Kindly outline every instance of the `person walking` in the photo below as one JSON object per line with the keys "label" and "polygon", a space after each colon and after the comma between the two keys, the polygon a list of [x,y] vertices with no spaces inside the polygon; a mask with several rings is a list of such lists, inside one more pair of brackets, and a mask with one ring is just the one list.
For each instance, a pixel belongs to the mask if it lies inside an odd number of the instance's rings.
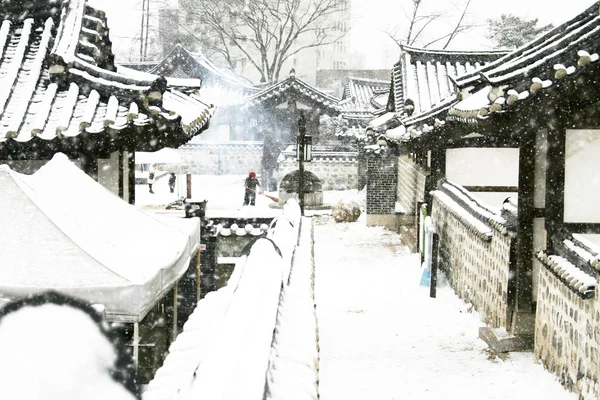
{"label": "person walking", "polygon": [[150,169],[147,181],[149,188],[149,193],[154,194],[153,189],[153,185],[155,182],[155,171],[152,169]]}
{"label": "person walking", "polygon": [[245,193],[243,206],[247,206],[248,205],[255,206],[255,203],[257,188],[260,184],[256,176],[255,172],[250,172],[248,177],[245,180]]}
{"label": "person walking", "polygon": [[170,188],[170,193],[174,193],[174,190],[176,181],[176,177],[175,173],[171,172],[170,175],[168,182],[169,190]]}

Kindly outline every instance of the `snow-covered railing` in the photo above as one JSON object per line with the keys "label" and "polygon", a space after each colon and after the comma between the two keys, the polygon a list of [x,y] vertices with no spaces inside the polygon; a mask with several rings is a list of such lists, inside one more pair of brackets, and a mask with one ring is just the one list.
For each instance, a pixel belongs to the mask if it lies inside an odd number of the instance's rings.
{"label": "snow-covered railing", "polygon": [[300,210],[296,201],[290,200],[284,207],[283,215],[272,222],[266,237],[258,239],[251,248],[249,254],[239,259],[227,286],[209,294],[201,301],[184,326],[183,331],[171,346],[167,358],[143,393],[143,400],[208,398],[212,400],[251,399],[262,400],[265,395],[267,370],[272,368],[272,347],[278,336],[274,332],[283,328],[280,309],[283,296],[282,287],[290,281],[294,253],[298,240],[300,221]]}
{"label": "snow-covered railing", "polygon": [[318,332],[314,296],[314,262],[312,250],[313,246],[313,233],[311,221],[305,218],[302,223],[299,244],[295,252],[290,276],[281,293],[267,374],[265,400],[284,400],[300,398],[313,399],[318,399],[318,371],[319,365]]}

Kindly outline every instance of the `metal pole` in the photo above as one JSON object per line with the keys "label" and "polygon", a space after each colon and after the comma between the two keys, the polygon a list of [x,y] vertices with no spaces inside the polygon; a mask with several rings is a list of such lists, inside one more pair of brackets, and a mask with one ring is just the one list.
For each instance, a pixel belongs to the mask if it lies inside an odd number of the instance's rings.
{"label": "metal pole", "polygon": [[304,216],[304,142],[306,130],[306,122],[304,114],[302,112],[298,123],[299,127],[299,165],[299,201],[301,213],[301,216]]}
{"label": "metal pole", "polygon": [[437,233],[433,233],[432,238],[432,255],[430,277],[430,297],[436,298],[437,279],[438,261],[438,253],[439,237]]}

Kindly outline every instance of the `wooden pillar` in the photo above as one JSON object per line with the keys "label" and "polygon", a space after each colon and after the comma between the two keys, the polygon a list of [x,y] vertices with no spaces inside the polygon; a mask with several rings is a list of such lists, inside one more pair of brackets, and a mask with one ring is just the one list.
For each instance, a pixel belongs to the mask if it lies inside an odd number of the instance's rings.
{"label": "wooden pillar", "polygon": [[[561,125],[550,125],[548,132],[548,147],[546,160],[547,162],[546,185],[545,208],[545,216],[547,236],[549,240],[560,228],[564,221],[564,208],[565,160],[565,128]],[[551,246],[551,241],[548,240],[548,245]]]}
{"label": "wooden pillar", "polygon": [[424,199],[431,214],[432,198],[430,192],[437,188],[437,182],[441,179],[445,177],[446,169],[446,148],[441,146],[436,146],[431,151],[431,164],[429,170],[429,174],[426,178]]}
{"label": "wooden pillar", "polygon": [[134,367],[136,371],[138,370],[139,362],[139,324],[140,323],[136,322],[133,327],[134,328],[133,337],[133,357]]}
{"label": "wooden pillar", "polygon": [[135,153],[133,150],[129,150],[129,151],[125,153],[127,157],[128,167],[128,189],[129,193],[128,200],[129,204],[135,204]]}
{"label": "wooden pillar", "polygon": [[125,159],[123,158],[127,157],[127,152],[122,150],[120,150],[116,153],[118,153],[118,194],[119,198],[124,199],[125,192],[124,190],[125,180],[125,175],[124,177],[125,170],[124,165]]}
{"label": "wooden pillar", "polygon": [[511,330],[513,334],[533,334],[535,326],[535,311],[533,307],[533,233],[535,178],[535,143],[536,137],[534,131],[528,130],[522,134],[519,150],[519,190],[517,224],[516,261],[516,274],[511,278],[517,281],[508,285],[515,290],[508,292],[514,306],[511,324]]}
{"label": "wooden pillar", "polygon": [[192,177],[190,173],[186,174],[186,197],[187,199],[191,199],[192,197]]}

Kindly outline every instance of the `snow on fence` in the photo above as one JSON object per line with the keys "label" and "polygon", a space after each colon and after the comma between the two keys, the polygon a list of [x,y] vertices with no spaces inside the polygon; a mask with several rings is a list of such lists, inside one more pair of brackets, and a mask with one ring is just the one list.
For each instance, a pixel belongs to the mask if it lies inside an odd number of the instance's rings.
{"label": "snow on fence", "polygon": [[449,181],[442,181],[436,190],[432,192],[432,217],[435,230],[439,236],[439,267],[446,274],[451,285],[461,298],[471,303],[480,314],[485,322],[493,327],[507,327],[508,319],[508,307],[507,303],[510,256],[516,232],[503,216],[483,206],[463,188]]}
{"label": "snow on fence", "polygon": [[[281,398],[277,393],[279,382],[287,382],[307,375],[298,375],[298,366],[307,361],[312,368],[314,379],[305,379],[290,387],[306,393],[315,393],[316,381],[316,323],[312,286],[311,242],[306,239],[306,225],[303,230],[301,246],[297,247],[301,219],[298,203],[291,199],[284,207],[284,215],[272,222],[266,238],[257,239],[247,255],[239,259],[227,286],[209,294],[201,301],[184,326],[183,331],[171,346],[165,362],[143,392],[143,400],[209,398],[213,400]],[[307,348],[312,348],[311,357],[301,353]]]}

